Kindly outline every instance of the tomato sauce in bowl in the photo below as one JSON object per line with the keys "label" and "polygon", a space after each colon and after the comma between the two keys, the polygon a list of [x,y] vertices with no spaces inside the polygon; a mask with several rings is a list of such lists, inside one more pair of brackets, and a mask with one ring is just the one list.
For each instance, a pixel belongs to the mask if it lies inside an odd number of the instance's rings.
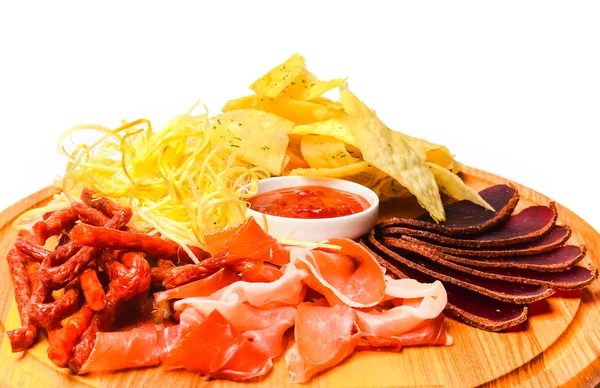
{"label": "tomato sauce in bowl", "polygon": [[284,176],[264,179],[259,182],[256,194],[247,200],[249,204],[247,215],[253,218],[267,233],[279,239],[312,242],[318,242],[334,238],[359,238],[371,231],[378,221],[379,199],[376,193],[364,186],[347,180],[319,177]]}
{"label": "tomato sauce in bowl", "polygon": [[289,218],[314,219],[330,218],[341,217],[361,212],[369,208],[369,202],[360,195],[329,187],[321,186],[301,186],[295,187],[283,188],[262,193],[250,198],[250,208],[255,211],[270,215]]}

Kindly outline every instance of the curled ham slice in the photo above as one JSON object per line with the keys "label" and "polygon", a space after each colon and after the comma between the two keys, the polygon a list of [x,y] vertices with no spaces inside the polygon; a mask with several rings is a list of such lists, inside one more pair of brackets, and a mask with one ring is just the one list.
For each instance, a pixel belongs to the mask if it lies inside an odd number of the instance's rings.
{"label": "curled ham slice", "polygon": [[388,286],[386,294],[400,299],[393,300],[397,306],[389,310],[365,312],[357,310],[357,323],[362,332],[379,337],[390,337],[399,335],[412,330],[421,325],[424,321],[438,317],[446,306],[447,296],[443,285],[438,281],[428,284],[420,283],[413,279],[396,279],[386,278]]}
{"label": "curled ham slice", "polygon": [[289,263],[289,254],[277,240],[265,232],[256,222],[252,217],[244,223],[235,227],[219,232],[211,234],[206,236],[206,243],[209,254],[214,255],[226,251],[229,258],[246,258],[251,260],[264,261],[281,266]]}
{"label": "curled ham slice", "polygon": [[388,337],[384,337],[367,334],[361,335],[361,342],[357,345],[357,349],[364,350],[384,350],[394,352],[400,351],[402,347],[407,346],[438,345],[444,345],[448,346],[453,344],[453,339],[445,330],[443,325],[444,319],[444,315],[439,315],[435,318],[422,321],[419,325],[411,330],[398,335]]}
{"label": "curled ham slice", "polygon": [[306,382],[314,375],[337,364],[353,352],[355,348],[394,351],[398,351],[404,346],[427,345],[452,345],[453,339],[444,329],[442,312],[446,305],[447,297],[445,290],[441,283],[422,284],[412,279],[393,279],[386,276],[386,298],[394,303],[395,307],[389,310],[379,311],[375,309],[368,312],[357,310],[341,304],[330,307],[314,304],[303,303],[298,307],[295,330],[295,343],[285,356],[291,382],[298,383]]}
{"label": "curled ham slice", "polygon": [[294,324],[295,308],[289,307],[283,307],[273,310],[261,310],[256,307],[252,308],[256,318],[249,321],[240,320],[236,325],[228,319],[218,310],[213,310],[203,322],[192,330],[168,355],[163,365],[175,368],[184,368],[211,377],[225,378],[233,380],[239,380],[253,378],[267,373],[273,365],[272,359],[280,354],[284,348],[283,341],[285,331]]}
{"label": "curled ham slice", "polygon": [[290,376],[290,381],[294,383],[300,383],[308,381],[312,376],[337,364],[351,354],[361,338],[352,335],[355,317],[355,311],[345,306],[339,305],[332,307],[319,306],[303,303],[298,306],[295,327],[295,343],[285,355],[285,360]]}
{"label": "curled ham slice", "polygon": [[318,250],[311,250],[300,248],[292,249],[290,253],[291,261],[301,268],[306,270],[309,274],[304,281],[311,288],[323,294],[331,305],[342,304],[352,307],[360,308],[371,307],[380,303],[384,297],[386,287],[383,270],[371,253],[359,244],[349,239],[332,239],[327,243],[340,246],[341,250],[337,252]]}
{"label": "curled ham slice", "polygon": [[207,277],[187,284],[154,294],[155,302],[158,303],[167,300],[210,295],[222,288],[240,280],[240,277],[236,274],[223,268],[211,275]]}
{"label": "curled ham slice", "polygon": [[158,365],[179,340],[193,328],[199,325],[204,319],[201,315],[192,309],[181,313],[180,324],[166,327],[149,322],[127,331],[111,332],[98,332],[92,352],[80,371],[81,374],[93,372],[117,370],[138,367]]}

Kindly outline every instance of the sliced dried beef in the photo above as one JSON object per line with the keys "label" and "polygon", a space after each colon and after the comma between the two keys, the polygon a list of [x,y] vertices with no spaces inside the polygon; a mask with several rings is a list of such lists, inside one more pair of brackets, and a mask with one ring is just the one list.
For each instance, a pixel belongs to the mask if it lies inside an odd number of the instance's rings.
{"label": "sliced dried beef", "polygon": [[586,251],[586,246],[576,246],[568,245],[560,247],[548,252],[533,255],[515,256],[509,256],[493,258],[475,257],[463,257],[446,254],[442,252],[438,252],[446,260],[473,267],[496,268],[516,268],[534,270],[544,272],[557,272],[566,270],[572,267],[578,263],[585,257]]}
{"label": "sliced dried beef", "polygon": [[[520,283],[547,287],[555,289],[574,289],[583,288],[594,280],[598,274],[597,270],[579,266],[575,266],[567,270],[559,272],[542,272],[518,268],[483,268],[466,266],[447,260],[441,252],[405,242],[401,239],[393,238],[384,238],[381,243],[385,246],[395,250],[400,250],[402,257],[432,271],[438,272],[440,276],[450,276],[496,291],[498,286],[498,282]],[[520,303],[516,300],[509,300],[514,303]],[[481,292],[478,289],[473,289],[473,291]],[[490,297],[494,296],[482,292]],[[437,277],[434,273],[430,275]]]}
{"label": "sliced dried beef", "polygon": [[563,245],[569,239],[571,232],[569,227],[562,225],[554,225],[548,232],[539,238],[531,242],[512,245],[497,249],[485,248],[477,249],[455,248],[434,244],[423,240],[408,236],[402,236],[401,238],[413,244],[418,244],[450,254],[458,256],[481,257],[498,257],[513,256],[532,255],[550,251]]}
{"label": "sliced dried beef", "polygon": [[[528,304],[551,296],[555,292],[547,286],[533,285],[520,282],[513,282],[497,279],[484,278],[471,274],[469,268],[453,263],[445,266],[443,260],[436,261],[424,256],[428,250],[424,250],[423,254],[405,249],[398,245],[394,246],[381,241],[375,241],[375,236],[370,236],[371,244],[381,243],[380,249],[385,253],[386,259],[394,260],[405,266],[426,274],[436,279],[456,285],[501,301],[519,304]],[[403,240],[399,240],[398,244],[403,244]],[[403,250],[399,252],[395,248],[399,248]],[[410,246],[404,242],[404,246]]]}
{"label": "sliced dried beef", "polygon": [[438,224],[428,215],[424,215],[416,219],[394,218],[384,221],[379,225],[382,227],[408,227],[416,229],[433,231],[441,234],[454,236],[480,233],[491,229],[505,222],[514,210],[519,200],[519,195],[517,190],[507,185],[497,185],[485,189],[479,192],[481,197],[497,211],[493,212],[466,200],[458,201],[445,206],[446,220],[442,223]]}
{"label": "sliced dried beef", "polygon": [[528,242],[536,239],[549,231],[555,224],[557,217],[556,206],[552,203],[548,206],[534,206],[527,208],[516,215],[513,215],[508,218],[507,222],[491,230],[464,238],[450,237],[429,231],[414,229],[403,227],[388,227],[382,229],[382,234],[388,236],[393,236],[406,235],[416,237],[438,245],[443,245],[453,247],[478,248],[494,248]]}
{"label": "sliced dried beef", "polygon": [[[527,320],[527,306],[500,301],[455,285],[442,281],[448,296],[448,301],[445,311],[459,320],[479,329],[490,331],[500,331],[517,325]],[[386,253],[382,251],[383,247],[374,239],[365,238],[361,243],[374,254],[375,258],[393,275],[400,278],[412,278],[422,282],[431,283],[437,279],[390,259],[384,259]]]}

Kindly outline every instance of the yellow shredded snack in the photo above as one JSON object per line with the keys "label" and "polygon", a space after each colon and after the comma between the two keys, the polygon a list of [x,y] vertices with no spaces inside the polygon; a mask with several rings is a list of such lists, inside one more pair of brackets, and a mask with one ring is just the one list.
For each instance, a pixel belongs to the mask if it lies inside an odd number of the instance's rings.
{"label": "yellow shredded snack", "polygon": [[[204,235],[242,223],[246,218],[247,203],[243,200],[255,194],[260,179],[270,176],[265,167],[248,165],[238,158],[235,149],[215,142],[212,136],[213,128],[207,115],[192,115],[193,108],[187,113],[176,117],[169,121],[162,130],[154,133],[149,121],[141,119],[124,125],[114,130],[97,126],[78,126],[66,132],[59,141],[59,149],[69,161],[65,174],[60,184],[68,200],[72,201],[78,198],[83,187],[91,187],[101,196],[105,196],[133,209],[134,217],[131,222],[132,226],[144,232],[158,231],[162,236],[180,244],[204,247]],[[90,129],[97,131],[102,137],[92,144],[79,144],[70,153],[64,146],[65,140],[77,132]]]}

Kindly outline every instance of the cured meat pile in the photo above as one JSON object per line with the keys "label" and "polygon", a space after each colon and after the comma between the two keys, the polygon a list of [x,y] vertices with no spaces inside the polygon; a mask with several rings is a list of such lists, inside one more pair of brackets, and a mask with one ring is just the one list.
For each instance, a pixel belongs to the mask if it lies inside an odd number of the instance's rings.
{"label": "cured meat pile", "polygon": [[556,225],[557,212],[554,204],[528,207],[517,214],[512,214],[519,200],[519,194],[514,188],[504,185],[496,185],[480,192],[481,197],[498,211],[492,212],[467,201],[459,201],[446,206],[447,222],[438,225],[426,216],[415,219],[392,218],[381,223],[361,242],[378,257],[378,261],[398,278],[412,278],[422,282],[441,281],[448,293],[447,311],[459,319],[475,327],[496,332],[517,325],[527,319],[527,305],[550,296],[557,290],[579,289],[589,285],[598,275],[597,269],[579,265],[586,252],[585,246],[565,245],[571,233],[568,226]]}
{"label": "cured meat pile", "polygon": [[[360,244],[346,239],[329,240],[330,249],[285,248],[260,228],[253,219],[235,228],[207,236],[208,253],[190,247],[202,261],[193,265],[185,251],[170,241],[142,234],[127,227],[132,212],[85,189],[81,200],[69,208],[45,215],[29,232],[21,232],[7,258],[15,286],[15,294],[23,327],[8,332],[14,352],[26,350],[35,342],[39,328],[48,331],[48,357],[57,365],[82,373],[161,365],[166,368],[183,368],[209,377],[242,380],[264,375],[271,370],[274,361],[286,348],[286,331],[293,326],[295,342],[284,356],[292,382],[305,382],[318,373],[334,366],[357,350],[381,350],[397,352],[404,346],[423,345],[450,345],[453,341],[443,325],[447,294],[440,281],[421,283],[412,279],[394,279],[386,275],[374,256]],[[56,248],[50,251],[42,247],[50,236],[59,236]]]}

